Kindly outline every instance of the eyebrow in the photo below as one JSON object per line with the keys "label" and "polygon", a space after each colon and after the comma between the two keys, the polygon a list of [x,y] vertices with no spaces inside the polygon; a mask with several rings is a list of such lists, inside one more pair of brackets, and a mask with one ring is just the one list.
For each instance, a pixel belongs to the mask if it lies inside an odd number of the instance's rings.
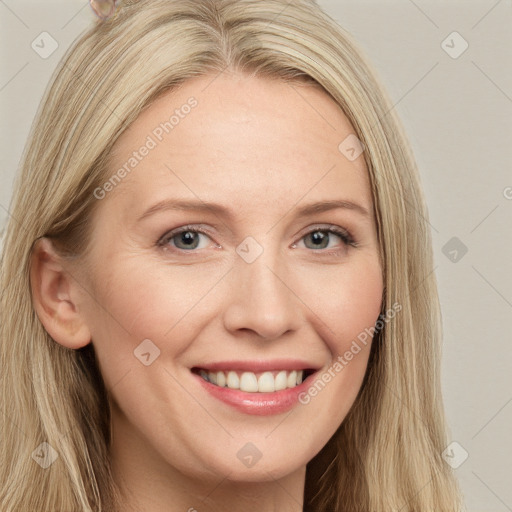
{"label": "eyebrow", "polygon": [[[186,211],[209,212],[219,216],[227,218],[231,220],[235,216],[232,210],[222,205],[215,203],[192,200],[165,199],[153,205],[139,217],[138,222],[139,222],[156,213],[166,211]],[[368,209],[359,204],[346,200],[328,200],[326,201],[316,202],[305,205],[297,209],[296,217],[302,218],[314,214],[339,209],[351,210],[365,217],[369,217],[370,214]]]}

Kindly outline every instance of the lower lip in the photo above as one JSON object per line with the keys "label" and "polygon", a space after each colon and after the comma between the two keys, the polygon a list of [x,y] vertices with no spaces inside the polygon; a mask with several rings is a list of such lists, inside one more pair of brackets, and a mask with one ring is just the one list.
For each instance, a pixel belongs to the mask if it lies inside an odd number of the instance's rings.
{"label": "lower lip", "polygon": [[300,393],[305,391],[309,386],[309,381],[315,374],[310,375],[298,386],[279,391],[267,393],[261,393],[257,392],[253,393],[245,392],[215,385],[207,381],[197,374],[193,374],[207,392],[219,400],[231,406],[242,413],[262,416],[280,414],[288,411],[298,404],[298,397]]}

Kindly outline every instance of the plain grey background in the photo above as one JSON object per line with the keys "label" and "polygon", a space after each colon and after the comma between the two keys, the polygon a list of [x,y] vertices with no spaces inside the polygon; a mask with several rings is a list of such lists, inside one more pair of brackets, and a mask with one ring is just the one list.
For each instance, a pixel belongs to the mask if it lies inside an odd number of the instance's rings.
{"label": "plain grey background", "polygon": [[[512,129],[512,0],[450,1],[434,0],[318,0],[328,13],[351,33],[375,67],[404,124],[418,162],[429,209],[436,263],[433,270],[437,275],[443,314],[444,338],[442,380],[446,411],[453,443],[444,454],[459,479],[470,512],[512,512],[512,440],[512,344],[510,328],[512,313],[512,161],[510,149]],[[32,120],[55,66],[73,40],[95,20],[87,0],[36,1],[20,0],[0,0],[1,67],[0,84],[1,131],[0,202],[0,234],[7,220],[13,180]],[[58,46],[50,56],[52,42],[46,31]]]}

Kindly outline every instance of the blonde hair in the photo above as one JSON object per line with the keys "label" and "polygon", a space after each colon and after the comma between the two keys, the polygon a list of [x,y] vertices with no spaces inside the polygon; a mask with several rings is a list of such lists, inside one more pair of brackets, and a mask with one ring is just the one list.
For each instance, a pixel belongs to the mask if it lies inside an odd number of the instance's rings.
{"label": "blonde hair", "polygon": [[[220,73],[227,69],[257,76],[318,84],[339,104],[362,142],[374,201],[384,278],[383,312],[398,302],[403,310],[375,334],[363,385],[349,414],[322,451],[307,466],[304,510],[337,512],[374,511],[428,512],[459,511],[463,506],[457,482],[441,454],[448,443],[440,386],[441,323],[427,212],[416,167],[391,104],[365,60],[344,31],[311,0],[133,0],[120,5],[111,20],[99,21],[75,42],[57,69],[34,123],[16,183],[1,265],[0,343],[2,439],[0,457],[0,501],[3,512],[56,511],[112,512],[116,509],[117,487],[113,481],[109,458],[109,413],[107,396],[91,344],[79,350],[70,350],[51,340],[33,309],[29,273],[33,243],[43,235],[54,239],[69,258],[86,254],[91,237],[89,220],[97,202],[93,191],[105,182],[108,156],[118,137],[156,97],[195,76]],[[45,471],[32,460],[32,452],[45,441],[59,453],[58,459]]]}

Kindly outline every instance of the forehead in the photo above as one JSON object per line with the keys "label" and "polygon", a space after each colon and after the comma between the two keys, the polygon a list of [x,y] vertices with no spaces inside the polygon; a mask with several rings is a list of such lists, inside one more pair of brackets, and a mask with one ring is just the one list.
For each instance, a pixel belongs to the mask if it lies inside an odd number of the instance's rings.
{"label": "forehead", "polygon": [[368,208],[372,209],[368,175],[363,156],[351,161],[339,149],[340,143],[354,133],[354,129],[335,101],[319,87],[266,78],[227,74],[197,77],[184,83],[178,89],[165,92],[145,110],[117,141],[111,154],[107,177],[121,174],[110,197],[119,196],[127,210],[134,211],[141,205],[153,200],[161,200],[170,195],[228,203],[247,208],[266,208],[280,204],[295,203],[305,196],[311,200],[338,193],[347,198],[363,200]]}

